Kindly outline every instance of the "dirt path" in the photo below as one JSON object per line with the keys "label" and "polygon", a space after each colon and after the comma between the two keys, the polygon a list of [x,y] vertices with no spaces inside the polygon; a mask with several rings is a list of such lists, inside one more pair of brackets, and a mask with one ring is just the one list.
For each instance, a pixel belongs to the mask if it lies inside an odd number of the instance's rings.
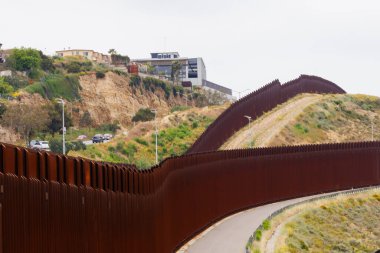
{"label": "dirt path", "polygon": [[249,147],[249,143],[253,140],[256,147],[268,146],[275,136],[280,133],[282,129],[303,112],[305,108],[323,99],[323,96],[318,94],[305,94],[290,103],[288,103],[275,109],[252,123],[250,129],[248,126],[244,128],[231,137],[220,149],[233,149]]}

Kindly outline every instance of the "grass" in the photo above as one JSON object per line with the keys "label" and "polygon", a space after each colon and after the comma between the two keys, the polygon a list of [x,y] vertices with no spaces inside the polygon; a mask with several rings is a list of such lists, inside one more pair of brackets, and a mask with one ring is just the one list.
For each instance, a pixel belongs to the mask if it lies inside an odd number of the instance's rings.
{"label": "grass", "polygon": [[[76,156],[80,156],[92,159],[118,163],[125,163],[136,164],[137,168],[144,169],[149,168],[155,164],[155,134],[142,136],[127,140],[122,136],[115,138],[112,142],[103,144],[91,145],[85,150],[76,152],[70,152],[70,155]],[[158,160],[161,161],[167,157],[183,155],[213,120],[213,119],[205,116],[189,114],[183,121],[179,122],[175,126],[169,127],[158,132]]]}
{"label": "grass", "polygon": [[260,240],[257,240],[257,234],[254,235],[254,241],[248,245],[252,252],[266,252],[266,247],[268,242],[278,229],[281,233],[275,242],[275,253],[296,252],[375,252],[375,249],[380,249],[380,241],[377,240],[380,235],[380,194],[380,189],[373,189],[364,192],[338,196],[338,197],[323,199],[296,205],[273,217],[269,220],[264,220],[261,226],[260,233]]}
{"label": "grass", "polygon": [[285,225],[283,232],[282,239],[280,239],[275,252],[281,253],[282,252],[374,252],[380,248],[380,221],[379,217],[380,213],[380,198],[379,191],[376,193],[372,192],[366,196],[347,197],[323,202],[309,208],[301,212]]}
{"label": "grass", "polygon": [[[272,146],[292,145],[295,143],[312,143],[341,142],[370,140],[371,136],[371,119],[374,120],[375,129],[380,123],[380,98],[362,95],[351,95],[343,94],[341,95],[327,95],[320,101],[307,107],[302,114],[293,121],[291,126],[287,126],[279,133],[278,137],[269,144]],[[375,139],[380,139],[380,132],[375,130]]]}
{"label": "grass", "polygon": [[30,93],[39,93],[42,97],[50,99],[57,98],[63,98],[69,101],[72,101],[80,98],[79,92],[80,88],[79,80],[77,75],[72,75],[52,74],[43,78],[38,82],[26,87],[25,90]]}

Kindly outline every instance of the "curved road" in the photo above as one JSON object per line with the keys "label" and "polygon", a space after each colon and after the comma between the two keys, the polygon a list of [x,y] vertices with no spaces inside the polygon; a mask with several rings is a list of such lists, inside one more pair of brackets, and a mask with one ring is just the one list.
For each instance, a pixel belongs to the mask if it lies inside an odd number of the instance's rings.
{"label": "curved road", "polygon": [[250,236],[257,227],[270,215],[274,212],[289,205],[309,199],[324,195],[329,195],[334,193],[328,193],[326,194],[316,195],[279,202],[257,207],[231,216],[214,225],[189,242],[176,253],[216,253],[214,252],[223,253],[245,253],[245,246]]}

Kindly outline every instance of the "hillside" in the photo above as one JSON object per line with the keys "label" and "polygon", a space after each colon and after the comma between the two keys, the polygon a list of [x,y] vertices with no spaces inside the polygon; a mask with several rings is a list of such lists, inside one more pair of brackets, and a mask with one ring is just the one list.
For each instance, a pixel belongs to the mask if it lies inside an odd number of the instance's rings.
{"label": "hillside", "polygon": [[[157,120],[158,136],[158,158],[160,162],[166,157],[182,155],[188,149],[207,127],[216,118],[230,105],[226,104],[221,106],[215,106],[199,108],[183,108],[179,111],[175,111]],[[79,156],[91,159],[111,162],[134,163],[140,168],[147,168],[155,164],[155,124],[153,120],[147,122],[141,122],[137,124],[128,131],[118,135],[108,143],[99,144],[88,146],[86,150],[76,151],[70,151],[68,155],[75,156]]]}
{"label": "hillside", "polygon": [[[123,125],[130,125],[132,118],[139,109],[144,108],[158,108],[159,115],[165,115],[170,112],[171,107],[178,105],[185,105],[186,101],[179,93],[175,95],[166,96],[164,89],[158,89],[153,90],[140,87],[134,87],[130,85],[131,81],[129,75],[119,75],[113,72],[107,72],[104,78],[96,78],[96,73],[80,76],[79,79],[81,89],[79,92],[81,98],[80,101],[75,101],[72,105],[75,111],[83,112],[88,111],[93,119],[95,125],[99,125],[111,122],[118,121]],[[75,118],[78,122],[81,114],[81,113],[74,114]]]}
{"label": "hillside", "polygon": [[[152,77],[142,77],[126,73],[112,66],[96,63],[79,56],[61,57],[50,57],[37,50],[29,48],[11,49],[7,64],[0,64],[3,69],[8,70],[8,76],[0,77],[0,141],[20,145],[25,145],[32,139],[38,139],[56,142],[54,147],[59,147],[62,131],[62,107],[56,99],[63,99],[65,103],[65,125],[67,129],[67,136],[68,146],[77,141],[78,135],[86,135],[87,139],[98,133],[108,133],[117,134],[117,130],[120,129],[119,133],[127,131],[137,123],[132,120],[141,109],[149,110],[153,109],[157,110],[157,117],[162,118],[169,114],[174,108],[191,107],[201,108],[213,104],[223,104],[228,100],[224,97],[218,96],[200,87],[195,87],[191,90],[184,88],[176,83]],[[82,144],[76,143],[80,148],[84,148]],[[55,153],[62,151],[54,149]]]}
{"label": "hillside", "polygon": [[299,212],[287,219],[280,227],[281,233],[275,241],[275,250],[271,252],[279,253],[284,252],[374,252],[379,249],[380,245],[379,237],[380,235],[380,200],[379,189],[368,192],[347,196],[341,196],[331,200],[323,200],[307,205],[303,205]]}
{"label": "hillside", "polygon": [[348,95],[346,94],[334,95],[302,94],[277,107],[251,123],[251,127],[246,126],[231,137],[220,149],[227,149],[246,148],[250,146],[255,147],[281,146],[288,145],[309,144],[371,140],[372,138],[372,120],[374,127],[374,139],[380,138],[380,134],[377,128],[379,123],[380,105],[380,98],[364,95]]}

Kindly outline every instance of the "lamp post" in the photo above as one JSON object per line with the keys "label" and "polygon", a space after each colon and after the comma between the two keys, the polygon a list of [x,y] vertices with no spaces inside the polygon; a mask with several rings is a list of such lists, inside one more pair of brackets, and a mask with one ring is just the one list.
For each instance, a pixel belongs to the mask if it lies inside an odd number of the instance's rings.
{"label": "lamp post", "polygon": [[246,89],[242,91],[235,91],[234,89],[234,92],[238,93],[238,99],[239,101],[241,97],[241,93],[245,92],[250,90],[251,89]]}
{"label": "lamp post", "polygon": [[62,104],[62,146],[63,154],[66,154],[65,139],[65,133],[66,133],[64,117],[64,100],[62,99],[55,99],[59,102],[58,103]]}
{"label": "lamp post", "polygon": [[[245,115],[244,117],[248,119],[248,127],[250,131],[252,117],[250,116]],[[252,148],[252,141],[251,139],[249,143],[249,148]],[[251,138],[252,139],[253,135]]]}
{"label": "lamp post", "polygon": [[157,118],[156,120],[157,116],[156,118],[157,114],[157,110],[156,109],[152,109],[151,112],[153,112],[155,115],[155,154],[156,164],[158,164],[158,138],[157,123]]}

